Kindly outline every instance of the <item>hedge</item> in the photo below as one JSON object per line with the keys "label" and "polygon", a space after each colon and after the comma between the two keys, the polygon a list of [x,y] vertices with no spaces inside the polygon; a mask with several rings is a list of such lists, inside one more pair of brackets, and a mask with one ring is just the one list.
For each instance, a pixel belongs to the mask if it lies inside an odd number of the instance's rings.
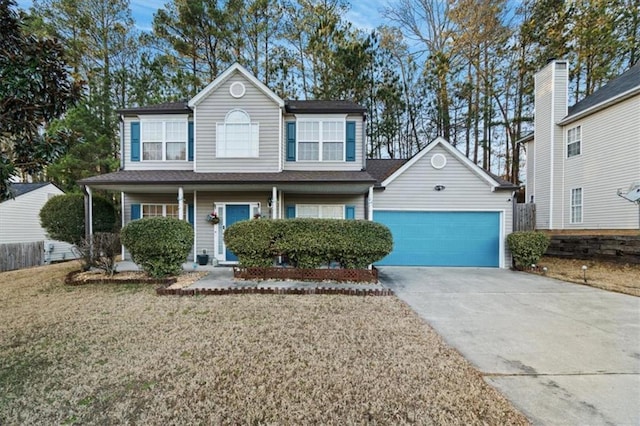
{"label": "hedge", "polygon": [[549,245],[550,239],[548,235],[544,233],[535,231],[521,231],[512,233],[507,236],[507,244],[512,254],[516,268],[521,270],[529,267],[533,264],[537,264],[539,260],[545,253]]}
{"label": "hedge", "polygon": [[173,275],[179,275],[182,271],[182,266],[192,248],[194,239],[193,228],[189,223],[174,218],[164,217],[150,217],[130,222],[121,230],[121,241],[130,253],[134,262],[139,265],[153,278],[160,278]]}
{"label": "hedge", "polygon": [[300,268],[316,268],[331,262],[338,262],[342,268],[363,268],[389,254],[392,249],[392,236],[388,228],[381,224],[364,220],[318,219],[297,218],[272,220],[266,219],[243,221],[233,224],[225,231],[224,238],[226,246],[238,256],[240,264],[247,267],[261,267],[272,266],[275,256],[286,256],[293,265]]}

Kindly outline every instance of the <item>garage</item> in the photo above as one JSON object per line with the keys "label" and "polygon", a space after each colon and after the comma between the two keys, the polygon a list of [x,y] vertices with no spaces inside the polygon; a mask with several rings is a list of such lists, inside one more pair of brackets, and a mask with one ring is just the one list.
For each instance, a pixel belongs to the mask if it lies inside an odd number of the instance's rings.
{"label": "garage", "polygon": [[388,226],[392,233],[394,242],[393,252],[376,264],[390,266],[446,266],[469,267],[500,267],[500,237],[501,221],[499,212],[421,211],[374,211],[374,220]]}

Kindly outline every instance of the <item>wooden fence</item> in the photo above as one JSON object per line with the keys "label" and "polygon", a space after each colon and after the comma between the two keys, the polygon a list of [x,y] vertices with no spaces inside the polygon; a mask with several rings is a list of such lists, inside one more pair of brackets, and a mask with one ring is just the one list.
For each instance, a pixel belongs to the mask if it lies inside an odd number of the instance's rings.
{"label": "wooden fence", "polygon": [[535,230],[536,224],[536,208],[535,204],[531,203],[519,203],[515,204],[514,213],[514,227],[513,231],[531,231]]}
{"label": "wooden fence", "polygon": [[0,272],[42,265],[44,261],[44,241],[37,241],[39,242],[23,243],[0,244]]}

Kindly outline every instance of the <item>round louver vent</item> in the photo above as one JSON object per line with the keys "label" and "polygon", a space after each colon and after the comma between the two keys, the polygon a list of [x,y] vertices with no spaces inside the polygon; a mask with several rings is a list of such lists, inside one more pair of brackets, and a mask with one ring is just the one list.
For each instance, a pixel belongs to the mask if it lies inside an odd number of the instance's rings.
{"label": "round louver vent", "polygon": [[445,167],[447,161],[445,156],[443,154],[437,153],[438,154],[434,154],[431,158],[431,165],[436,169],[441,169]]}
{"label": "round louver vent", "polygon": [[245,87],[243,83],[239,82],[236,82],[232,83],[229,90],[231,95],[235,98],[241,98],[245,93]]}

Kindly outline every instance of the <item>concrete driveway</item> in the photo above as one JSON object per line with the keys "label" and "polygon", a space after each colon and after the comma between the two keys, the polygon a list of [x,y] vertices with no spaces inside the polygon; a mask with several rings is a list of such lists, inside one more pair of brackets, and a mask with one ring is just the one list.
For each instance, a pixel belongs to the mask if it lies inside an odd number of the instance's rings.
{"label": "concrete driveway", "polygon": [[554,425],[560,424],[581,425],[640,425],[640,298],[619,294],[524,273],[496,269],[380,267],[380,279],[384,285],[391,288],[439,333],[444,339],[482,372],[488,382],[498,389],[535,424]]}

